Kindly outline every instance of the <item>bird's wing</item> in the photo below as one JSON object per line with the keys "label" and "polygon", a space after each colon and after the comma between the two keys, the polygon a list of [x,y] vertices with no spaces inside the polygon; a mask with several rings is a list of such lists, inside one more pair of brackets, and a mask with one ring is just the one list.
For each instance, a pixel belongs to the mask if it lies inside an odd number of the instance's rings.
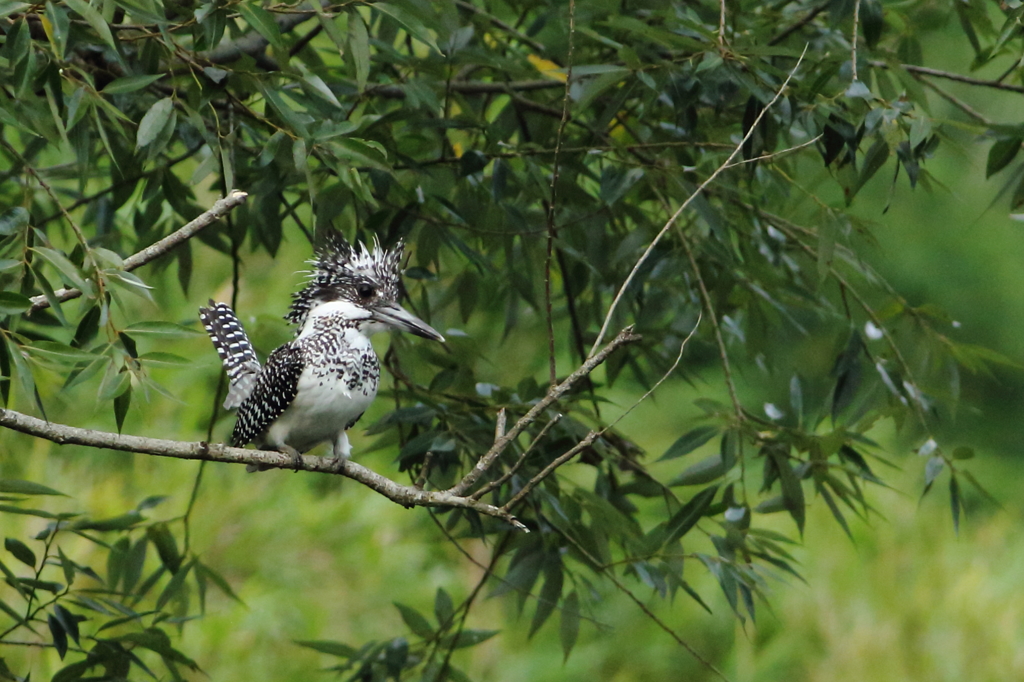
{"label": "bird's wing", "polygon": [[251,392],[241,405],[238,412],[238,418],[231,437],[231,444],[236,447],[240,447],[252,441],[284,413],[297,394],[299,379],[306,364],[300,349],[293,341],[280,347],[270,354],[264,367],[256,374]]}
{"label": "bird's wing", "polygon": [[229,380],[229,389],[224,405],[225,409],[235,409],[249,396],[261,367],[254,350],[241,324],[230,306],[224,303],[214,303],[211,299],[209,308],[201,307],[199,311],[199,317],[221,359]]}

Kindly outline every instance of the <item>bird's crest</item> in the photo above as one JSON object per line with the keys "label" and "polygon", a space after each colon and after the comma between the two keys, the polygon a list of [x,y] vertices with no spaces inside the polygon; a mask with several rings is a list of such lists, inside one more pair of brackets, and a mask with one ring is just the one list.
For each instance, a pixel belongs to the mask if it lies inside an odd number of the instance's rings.
{"label": "bird's crest", "polygon": [[368,287],[373,289],[373,300],[393,302],[398,300],[400,283],[400,265],[404,250],[404,243],[400,240],[391,250],[383,249],[375,235],[372,251],[361,242],[354,248],[338,231],[331,231],[327,235],[322,245],[316,249],[315,259],[308,261],[313,267],[306,286],[294,294],[287,320],[302,327],[310,311],[318,304],[326,301],[346,299],[362,305],[367,297],[359,295]]}

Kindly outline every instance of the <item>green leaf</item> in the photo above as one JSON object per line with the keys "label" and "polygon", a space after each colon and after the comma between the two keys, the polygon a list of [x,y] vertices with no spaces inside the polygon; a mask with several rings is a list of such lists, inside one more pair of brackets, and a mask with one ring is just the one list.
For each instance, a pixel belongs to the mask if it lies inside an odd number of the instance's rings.
{"label": "green leaf", "polygon": [[32,304],[29,298],[21,294],[10,291],[0,291],[0,315],[15,315],[20,314],[28,310]]}
{"label": "green leaf", "polygon": [[45,485],[39,483],[35,483],[30,480],[19,480],[15,478],[0,478],[0,493],[13,493],[16,495],[57,495],[63,498],[67,498],[68,496]]}
{"label": "green leaf", "polygon": [[712,482],[726,473],[728,469],[720,453],[703,460],[689,467],[670,481],[668,485],[673,486],[700,485]]}
{"label": "green leaf", "polygon": [[929,458],[925,470],[925,488],[923,494],[926,494],[936,479],[945,467],[945,460],[940,456],[936,455]]}
{"label": "green leaf", "polygon": [[959,529],[960,513],[962,506],[962,501],[960,495],[960,487],[955,472],[950,478],[949,491],[950,489],[950,503],[955,533],[958,533]]}
{"label": "green leaf", "polygon": [[65,0],[66,3],[73,11],[78,13],[93,29],[104,42],[113,50],[117,53],[117,47],[112,34],[108,25],[99,12],[83,0]]}
{"label": "green leaf", "polygon": [[123,77],[115,79],[106,85],[100,92],[106,95],[124,94],[138,91],[145,88],[168,75],[165,73],[155,74],[131,76]]}
{"label": "green leaf", "polygon": [[170,600],[182,592],[187,577],[197,560],[194,559],[176,571],[161,593],[157,600],[156,605],[156,609],[163,609]]}
{"label": "green leaf", "polygon": [[15,206],[3,212],[0,216],[0,236],[9,236],[21,231],[29,225],[30,217],[29,211],[20,206]]}
{"label": "green leaf", "polygon": [[708,426],[704,426],[693,429],[682,436],[670,446],[658,461],[674,459],[688,454],[704,444],[716,435],[719,431],[718,427]]}
{"label": "green leaf", "polygon": [[360,93],[365,90],[371,62],[367,29],[360,14],[355,11],[349,13],[348,20],[348,40],[355,67],[357,86]]}
{"label": "green leaf", "polygon": [[47,618],[47,623],[50,630],[54,647],[62,661],[68,649],[68,639],[67,634],[60,622],[54,615],[49,614]]}
{"label": "green leaf", "polygon": [[493,637],[501,631],[497,630],[481,630],[469,629],[460,631],[451,645],[454,649],[466,648],[474,646]]}
{"label": "green leaf", "polygon": [[323,640],[293,640],[293,643],[326,654],[349,659],[357,657],[359,653],[356,649],[340,642]]}
{"label": "green leaf", "polygon": [[204,332],[189,328],[175,323],[160,321],[146,321],[131,324],[122,331],[129,332],[132,336],[143,335],[148,335],[191,336],[205,336]]}
{"label": "green leaf", "polygon": [[375,2],[370,6],[374,9],[388,15],[400,24],[410,35],[439,53],[443,54],[437,45],[431,33],[421,21],[403,8],[389,3]]}
{"label": "green leaf", "polygon": [[1019,152],[1024,138],[1018,137],[1004,139],[999,139],[992,146],[989,151],[986,166],[986,178],[990,177],[1008,165],[1016,156]]}
{"label": "green leaf", "polygon": [[560,628],[560,641],[562,646],[564,658],[563,660],[567,660],[577,640],[579,632],[579,603],[576,591],[572,591],[564,600],[562,606]]}
{"label": "green leaf", "polygon": [[154,142],[160,135],[170,120],[174,110],[173,100],[169,97],[159,100],[153,104],[143,117],[139,124],[136,141],[136,151]]}
{"label": "green leaf", "polygon": [[65,632],[69,635],[76,644],[80,644],[80,636],[78,624],[79,620],[84,620],[84,617],[78,616],[71,612],[59,603],[54,605],[54,610],[53,614],[61,625]]}
{"label": "green leaf", "polygon": [[26,545],[18,539],[7,537],[4,542],[4,547],[14,555],[18,560],[32,568],[35,568],[37,559],[33,551]]}
{"label": "green leaf", "polygon": [[561,598],[564,574],[561,558],[556,554],[548,553],[545,561],[543,570],[545,577],[544,584],[538,597],[536,609],[532,620],[528,637],[532,637],[543,625],[557,606]]}
{"label": "green leaf", "polygon": [[288,51],[282,37],[280,29],[272,14],[257,4],[243,2],[234,6],[245,21],[270,43],[279,59],[287,59]]}
{"label": "green leaf", "polygon": [[57,270],[63,277],[66,283],[85,292],[89,292],[93,290],[80,268],[76,265],[63,253],[52,248],[37,246],[33,250]]}
{"label": "green leaf", "polygon": [[121,433],[124,421],[131,402],[132,389],[130,383],[122,393],[115,397],[113,403],[116,424],[119,435]]}
{"label": "green leaf", "polygon": [[104,532],[126,530],[131,528],[145,520],[138,512],[133,511],[125,514],[113,517],[107,519],[97,520],[84,519],[75,523],[72,527],[75,530],[92,530]]}
{"label": "green leaf", "polygon": [[790,465],[787,450],[779,447],[768,447],[768,455],[773,459],[777,469],[782,489],[782,495],[786,508],[796,523],[801,534],[803,533],[805,518],[805,500],[802,486],[793,469]]}
{"label": "green leaf", "polygon": [[435,617],[440,627],[443,629],[451,624],[454,613],[454,606],[451,598],[443,588],[439,587],[435,596],[434,609]]}
{"label": "green leaf", "polygon": [[196,566],[196,572],[205,578],[211,580],[225,596],[240,604],[245,604],[232,589],[226,579],[213,569],[197,561]]}
{"label": "green leaf", "polygon": [[975,454],[974,449],[966,446],[958,446],[953,450],[952,455],[953,458],[959,460],[968,460],[974,458]]}
{"label": "green leaf", "polygon": [[705,514],[710,506],[718,490],[718,485],[713,485],[701,491],[695,495],[669,519],[666,525],[666,534],[664,544],[671,544],[685,536]]}
{"label": "green leaf", "polygon": [[394,606],[398,609],[404,622],[414,634],[424,639],[431,639],[434,635],[434,631],[425,617],[413,608],[397,602],[393,602]]}
{"label": "green leaf", "polygon": [[154,544],[160,557],[162,564],[172,573],[177,573],[180,569],[182,558],[175,539],[166,523],[157,523],[147,529],[147,536]]}

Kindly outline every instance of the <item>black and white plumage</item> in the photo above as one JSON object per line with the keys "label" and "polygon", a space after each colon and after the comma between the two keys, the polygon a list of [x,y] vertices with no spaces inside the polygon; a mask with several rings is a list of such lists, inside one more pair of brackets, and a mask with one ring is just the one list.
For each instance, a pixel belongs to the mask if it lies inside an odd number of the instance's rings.
{"label": "black and white plumage", "polygon": [[259,449],[272,449],[297,455],[327,441],[336,460],[351,455],[346,430],[354,425],[374,399],[379,381],[379,362],[368,337],[381,330],[399,329],[442,342],[444,337],[398,304],[402,243],[389,251],[376,244],[373,252],[361,244],[357,250],[336,233],[331,235],[312,263],[314,267],[307,285],[295,295],[287,319],[298,325],[296,338],[273,351],[261,368],[242,327],[228,305],[219,303],[200,309],[200,317],[221,358],[231,383],[225,408],[238,407],[238,417],[230,442],[238,448],[252,441]]}
{"label": "black and white plumage", "polygon": [[210,308],[200,308],[200,319],[211,338],[222,362],[229,380],[228,393],[223,408],[230,410],[237,409],[252,391],[256,376],[260,370],[261,366],[244,329],[229,305],[209,300]]}

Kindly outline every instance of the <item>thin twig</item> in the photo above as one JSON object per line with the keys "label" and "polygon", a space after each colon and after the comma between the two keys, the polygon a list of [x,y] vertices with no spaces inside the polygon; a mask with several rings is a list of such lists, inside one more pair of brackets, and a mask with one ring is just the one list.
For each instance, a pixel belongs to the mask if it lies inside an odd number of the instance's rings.
{"label": "thin twig", "polygon": [[726,43],[725,39],[726,25],[726,0],[720,0],[720,12],[718,34],[718,42],[720,48],[724,47]]}
{"label": "thin twig", "polygon": [[912,76],[926,87],[932,90],[938,95],[949,102],[969,116],[986,126],[990,127],[996,125],[995,122],[989,119],[966,103],[952,94],[938,86],[930,80],[923,77],[919,74],[911,73]]}
{"label": "thin twig", "polygon": [[754,163],[770,159],[788,154],[814,144],[822,139],[823,135],[819,133],[816,137],[798,145],[775,152],[744,160],[735,162],[726,167],[731,168],[750,163]]}
{"label": "thin twig", "polygon": [[40,185],[55,204],[71,227],[77,239],[83,250],[83,255],[88,258],[95,265],[86,237],[77,222],[73,219],[52,188],[42,177],[40,173],[12,146],[5,140],[0,137],[0,144],[20,162],[22,166],[36,181]]}
{"label": "thin twig", "polygon": [[562,413],[557,413],[542,429],[538,435],[526,448],[512,467],[504,474],[497,479],[485,485],[475,492],[468,496],[473,499],[479,499],[484,495],[502,485],[512,477],[524,462],[537,443],[543,439],[551,428],[563,418]]}
{"label": "thin twig", "polygon": [[699,662],[714,673],[725,682],[729,682],[729,678],[711,662],[704,657],[671,628],[653,613],[645,603],[641,600],[615,576],[613,571],[604,569],[601,562],[595,557],[579,542],[575,538],[555,527],[556,531],[579,551],[604,575],[612,582],[614,586],[630,598],[635,604],[649,619],[670,636]]}
{"label": "thin twig", "polygon": [[[505,82],[473,81],[452,81],[450,90],[455,93],[471,95],[505,94],[511,92],[521,92],[545,89],[564,88],[562,80],[548,79],[537,79],[532,80]],[[368,87],[364,93],[368,96],[375,96],[400,99],[406,97],[406,91],[402,85],[389,84],[372,87]]]}
{"label": "thin twig", "polygon": [[793,33],[806,25],[827,8],[830,3],[827,0],[814,8],[802,18],[779,33],[768,42],[769,47],[780,43]]}
{"label": "thin twig", "polygon": [[855,0],[853,14],[853,18],[851,42],[851,50],[852,82],[858,82],[857,50],[859,26],[859,19],[861,0]]}
{"label": "thin twig", "polygon": [[602,341],[611,323],[616,307],[639,270],[661,239],[693,200],[725,170],[753,134],[762,119],[780,97],[799,68],[809,47],[806,45],[797,62],[771,100],[760,112],[742,140],[738,143],[725,161],[705,180],[696,189],[680,206],[672,215],[661,229],[635,264],[614,298],[591,350],[591,355],[595,352]]}
{"label": "thin twig", "polygon": [[[951,80],[977,86],[1019,93],[1024,94],[1024,87],[1000,82],[996,80],[986,80],[932,68],[910,64],[900,64],[897,66],[912,74],[918,74]],[[890,69],[891,65],[884,61],[872,60],[867,63],[873,68]]]}
{"label": "thin twig", "polygon": [[526,531],[526,527],[506,511],[485,503],[445,491],[422,491],[410,486],[402,485],[350,460],[346,460],[336,463],[333,459],[313,456],[302,456],[298,464],[292,455],[274,451],[252,450],[205,442],[186,442],[127,435],[74,427],[46,421],[11,410],[0,410],[0,426],[48,440],[61,445],[70,444],[182,459],[256,465],[262,468],[278,468],[336,474],[350,478],[406,507],[423,506],[466,508],[503,520],[519,530]]}
{"label": "thin twig", "polygon": [[517,40],[528,45],[538,52],[545,52],[545,46],[527,36],[508,24],[478,7],[464,0],[457,0],[457,6],[487,19],[490,23],[513,36]]}
{"label": "thin twig", "polygon": [[744,413],[738,398],[732,374],[726,346],[721,331],[719,322],[699,267],[688,242],[684,237],[681,242],[695,276],[704,306],[708,312],[714,332],[725,379],[737,419],[741,423],[744,419]]}
{"label": "thin twig", "polygon": [[[211,224],[245,201],[248,194],[235,189],[226,197],[217,201],[214,206],[181,228],[153,244],[126,258],[123,265],[123,271],[131,271],[154,260],[194,236],[201,230]],[[61,302],[80,297],[83,293],[77,288],[61,288],[54,292],[56,299]],[[31,298],[32,305],[28,312],[29,315],[50,305],[46,297],[41,295]]]}
{"label": "thin twig", "polygon": [[414,483],[414,487],[419,490],[423,490],[427,482],[430,469],[432,465],[434,456],[433,450],[428,450],[425,454],[419,475]]}
{"label": "thin twig", "polygon": [[[856,288],[852,287],[833,265],[829,265],[829,273],[842,289],[851,295],[871,321],[874,326],[881,331],[898,364],[905,375],[905,379],[913,389],[915,394],[912,398],[916,414],[924,430],[930,436],[931,432],[922,406],[918,397],[923,395],[915,380],[912,370],[885,324]],[[816,250],[801,240],[786,226],[784,221],[775,221],[775,227],[796,243],[810,258],[818,259],[818,254]]]}
{"label": "thin twig", "polygon": [[640,340],[640,336],[634,333],[633,326],[624,329],[598,353],[592,355],[575,371],[559,384],[550,388],[547,394],[540,400],[501,437],[493,445],[472,470],[460,481],[445,493],[451,495],[460,496],[486,471],[508,446],[527,426],[535,421],[542,412],[559,399],[577,382],[588,375],[619,347]]}
{"label": "thin twig", "polygon": [[[575,0],[569,0],[569,31],[567,57],[567,70],[560,122],[557,131],[550,188],[551,196],[547,212],[547,229],[544,274],[545,309],[548,340],[549,362],[549,384],[554,385],[557,379],[552,301],[552,286],[551,282],[554,241],[556,235],[555,222],[555,213],[557,209],[557,189],[559,177],[559,155],[565,127],[569,117],[570,90],[571,86],[575,29]],[[563,278],[567,276],[563,271]]]}
{"label": "thin twig", "polygon": [[510,499],[503,505],[502,509],[507,511],[516,505],[531,492],[534,487],[549,476],[558,468],[566,463],[593,443],[606,429],[590,430],[587,436],[567,451],[553,460],[540,472],[532,478]]}
{"label": "thin twig", "polygon": [[614,420],[600,429],[590,431],[586,437],[572,448],[555,459],[523,486],[517,494],[503,505],[503,509],[510,510],[530,492],[533,488],[557,469],[588,447],[599,437],[614,427],[637,407],[654,393],[660,386],[675,370],[681,361],[686,345],[696,332],[701,320],[700,315],[695,325],[681,343],[677,357],[673,363],[668,369],[650,389]]}

